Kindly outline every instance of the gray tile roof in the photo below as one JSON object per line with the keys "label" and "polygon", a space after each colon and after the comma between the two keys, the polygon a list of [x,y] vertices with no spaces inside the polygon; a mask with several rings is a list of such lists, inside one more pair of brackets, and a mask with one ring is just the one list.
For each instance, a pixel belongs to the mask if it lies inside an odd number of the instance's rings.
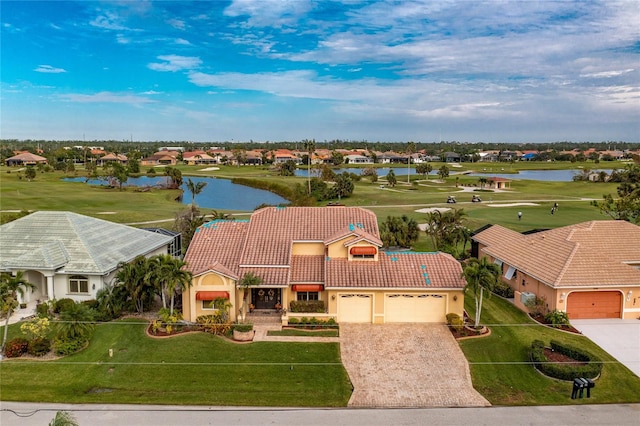
{"label": "gray tile roof", "polygon": [[131,260],[139,255],[145,255],[171,243],[172,237],[162,235],[120,224],[115,223],[70,212],[58,211],[40,211],[0,226],[0,269],[28,269],[59,270],[65,273],[106,274],[117,268],[119,262]]}

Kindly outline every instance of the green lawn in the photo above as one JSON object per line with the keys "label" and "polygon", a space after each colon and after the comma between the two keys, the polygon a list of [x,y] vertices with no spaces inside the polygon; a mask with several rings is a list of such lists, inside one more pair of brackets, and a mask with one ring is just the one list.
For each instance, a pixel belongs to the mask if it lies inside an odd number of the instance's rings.
{"label": "green lawn", "polygon": [[[495,296],[484,300],[481,322],[490,325],[492,333],[487,337],[460,341],[460,345],[470,365],[474,388],[495,405],[549,405],[615,403],[640,403],[640,379],[586,337],[556,330],[539,325],[505,299]],[[536,339],[542,340],[548,345],[551,339],[558,340],[581,348],[592,353],[605,362],[601,377],[597,380],[590,399],[571,399],[572,383],[547,378],[536,371],[529,363],[528,354],[531,342]],[[467,296],[465,300],[466,310],[471,313],[475,311],[472,297]]]}
{"label": "green lawn", "polygon": [[[154,339],[146,336],[143,325],[123,320],[99,325],[89,347],[77,354],[52,362],[15,360],[0,362],[0,400],[78,403],[134,403],[196,405],[309,406],[345,407],[352,391],[348,376],[340,361],[339,345],[335,343],[291,343],[257,342],[250,344],[237,344],[222,338],[203,333],[190,334],[164,339]],[[113,359],[108,357],[110,347],[114,353]]]}

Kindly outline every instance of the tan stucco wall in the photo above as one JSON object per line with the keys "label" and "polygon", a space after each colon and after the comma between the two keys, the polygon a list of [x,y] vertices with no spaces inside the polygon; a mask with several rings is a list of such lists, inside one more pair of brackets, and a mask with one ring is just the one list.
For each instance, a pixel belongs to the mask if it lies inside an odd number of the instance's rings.
{"label": "tan stucco wall", "polygon": [[225,291],[229,293],[230,297],[229,302],[233,305],[230,309],[230,320],[235,321],[236,319],[237,309],[239,309],[238,298],[242,299],[242,292],[236,292],[235,280],[213,272],[209,272],[193,278],[191,287],[185,290],[182,295],[183,301],[183,318],[188,321],[195,321],[198,316],[212,314],[213,310],[202,308],[202,301],[196,301],[196,293],[199,291]]}
{"label": "tan stucco wall", "polygon": [[354,237],[349,237],[332,243],[327,246],[327,255],[331,258],[348,258],[348,249],[344,245],[345,242],[352,239]]}
{"label": "tan stucco wall", "polygon": [[294,242],[292,245],[292,250],[291,255],[325,255],[324,243],[302,242]]}
{"label": "tan stucco wall", "polygon": [[451,290],[438,290],[440,289],[427,290],[423,289],[419,290],[406,290],[408,289],[396,290],[389,289],[381,290],[362,290],[355,289],[351,290],[332,290],[326,291],[327,295],[328,313],[337,317],[339,315],[338,308],[338,300],[340,294],[358,293],[369,294],[373,295],[372,318],[372,323],[380,324],[385,323],[385,294],[407,293],[412,294],[422,294],[426,293],[433,294],[441,294],[446,296],[446,304],[445,315],[449,313],[456,313],[462,317],[464,313],[464,294],[463,289]]}

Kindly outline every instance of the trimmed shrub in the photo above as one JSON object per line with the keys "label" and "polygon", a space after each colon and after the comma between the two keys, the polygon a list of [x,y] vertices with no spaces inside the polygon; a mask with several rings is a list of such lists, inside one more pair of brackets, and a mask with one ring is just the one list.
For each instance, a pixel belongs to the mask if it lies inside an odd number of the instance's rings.
{"label": "trimmed shrub", "polygon": [[75,305],[75,301],[69,298],[65,298],[55,301],[54,312],[55,313],[60,313],[66,311],[70,309]]}
{"label": "trimmed shrub", "polygon": [[545,315],[545,321],[549,323],[556,328],[560,328],[565,325],[569,325],[570,323],[568,316],[566,312],[559,311],[557,310],[553,310]]}
{"label": "trimmed shrub", "polygon": [[544,374],[557,379],[570,381],[577,377],[594,379],[600,375],[603,365],[601,361],[593,355],[587,352],[565,344],[555,341],[550,342],[552,350],[567,356],[577,361],[587,363],[583,365],[549,363],[545,355],[543,342],[536,340],[532,344],[532,348],[530,353],[530,357],[536,368]]}
{"label": "trimmed shrub", "polygon": [[300,323],[299,322],[299,319],[295,317],[293,317],[288,319],[288,323],[291,325]]}
{"label": "trimmed shrub", "polygon": [[253,324],[237,324],[235,325],[234,326],[234,331],[243,332],[248,332],[253,330]]}
{"label": "trimmed shrub", "polygon": [[500,280],[498,280],[492,291],[496,294],[502,297],[507,298],[513,298],[514,296],[514,291],[511,287],[511,286],[504,282]]}
{"label": "trimmed shrub", "polygon": [[54,342],[54,349],[56,354],[63,356],[69,355],[79,351],[83,348],[87,341],[83,339],[66,339],[56,338]]}
{"label": "trimmed shrub", "polygon": [[49,304],[45,302],[46,303],[41,303],[36,305],[36,312],[38,316],[43,318],[51,316],[50,315],[50,309]]}
{"label": "trimmed shrub", "polygon": [[14,358],[19,357],[26,353],[27,353],[29,343],[26,339],[22,338],[15,338],[6,343],[4,354],[7,358]]}
{"label": "trimmed shrub", "polygon": [[38,339],[31,340],[28,345],[28,353],[33,356],[42,356],[48,353],[51,349],[51,340],[44,338],[36,338]]}
{"label": "trimmed shrub", "polygon": [[458,314],[454,313],[450,313],[446,315],[446,318],[447,324],[457,331],[461,331],[464,327],[464,321]]}
{"label": "trimmed shrub", "polygon": [[290,312],[301,313],[324,313],[325,311],[324,301],[318,300],[314,300],[310,301],[290,301]]}

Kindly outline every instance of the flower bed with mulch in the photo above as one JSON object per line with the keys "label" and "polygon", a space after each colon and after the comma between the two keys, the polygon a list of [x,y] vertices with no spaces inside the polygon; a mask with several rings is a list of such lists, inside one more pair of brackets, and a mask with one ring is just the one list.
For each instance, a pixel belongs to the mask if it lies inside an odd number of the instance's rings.
{"label": "flower bed with mulch", "polygon": [[555,329],[572,333],[577,334],[582,334],[581,332],[571,325],[563,325],[555,326],[545,319],[545,316],[541,314],[536,315],[532,314],[529,314],[529,317],[535,321],[541,324]]}

